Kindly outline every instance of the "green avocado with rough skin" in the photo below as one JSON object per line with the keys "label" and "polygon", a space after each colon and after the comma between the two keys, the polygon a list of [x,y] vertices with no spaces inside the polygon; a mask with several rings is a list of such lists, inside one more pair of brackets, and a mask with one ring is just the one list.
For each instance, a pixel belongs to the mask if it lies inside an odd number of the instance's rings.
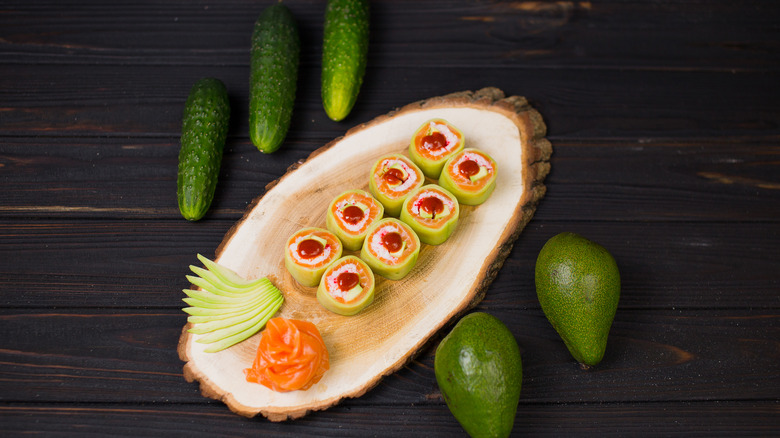
{"label": "green avocado with rough skin", "polygon": [[601,362],[605,351],[609,332],[617,309],[621,288],[620,275],[615,259],[604,247],[575,233],[563,232],[549,239],[539,253],[535,268],[535,284],[538,298],[544,314],[561,337],[573,357],[585,368],[596,365]]}
{"label": "green avocado with rough skin", "polygon": [[434,364],[436,379],[443,396],[450,410],[466,432],[472,437],[508,437],[513,427],[520,396],[522,380],[522,363],[520,349],[511,331],[497,317],[481,312],[475,312],[463,317],[440,343],[436,350]]}

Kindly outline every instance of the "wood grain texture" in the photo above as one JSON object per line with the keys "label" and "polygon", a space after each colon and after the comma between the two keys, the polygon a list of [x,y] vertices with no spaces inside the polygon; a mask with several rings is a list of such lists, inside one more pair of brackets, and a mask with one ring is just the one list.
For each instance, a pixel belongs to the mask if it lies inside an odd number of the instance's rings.
{"label": "wood grain texture", "polygon": [[[545,192],[543,181],[549,170],[549,160],[552,150],[541,115],[521,96],[508,96],[495,87],[474,91],[460,92],[416,102],[355,128],[312,154],[307,160],[294,166],[261,197],[225,237],[217,252],[217,262],[246,278],[270,277],[286,296],[279,313],[282,317],[313,322],[321,332],[331,358],[329,370],[317,384],[305,391],[275,392],[259,385],[248,385],[242,371],[256,354],[257,336],[219,353],[206,353],[197,335],[184,331],[179,344],[179,355],[185,362],[185,378],[200,382],[203,395],[223,401],[236,413],[250,417],[260,414],[275,422],[299,418],[311,411],[326,409],[343,399],[361,396],[384,377],[400,369],[442,326],[480,301]],[[377,280],[375,301],[357,315],[346,317],[327,311],[316,302],[312,288],[301,287],[290,277],[281,260],[287,238],[303,227],[324,227],[324,213],[332,199],[347,190],[367,189],[369,170],[378,158],[389,153],[405,153],[413,133],[428,120],[442,118],[458,127],[469,146],[486,152],[501,165],[490,201],[475,207],[461,207],[457,231],[441,246],[423,246],[413,271],[399,281]]]}
{"label": "wood grain texture", "polygon": [[[734,135],[757,139],[775,139],[780,133],[780,113],[776,106],[775,76],[767,71],[724,71],[648,70],[627,72],[575,67],[568,69],[508,69],[503,66],[459,66],[455,76],[450,69],[424,66],[415,68],[381,69],[369,64],[361,92],[364,97],[341,124],[329,120],[321,109],[318,87],[304,85],[319,80],[319,69],[313,66],[300,68],[301,87],[298,94],[286,144],[292,144],[324,129],[343,130],[413,101],[466,89],[497,87],[512,95],[523,95],[542,113],[553,117],[548,126],[553,141],[560,139],[669,139],[709,138]],[[248,66],[128,66],[98,65],[89,67],[90,75],[84,76],[84,65],[62,65],[55,69],[0,64],[0,87],[3,91],[3,110],[0,114],[0,134],[10,136],[24,135],[51,136],[165,137],[175,141],[180,135],[182,109],[190,88],[197,79],[206,76],[217,77],[225,83],[233,106],[228,144],[233,137],[248,138]]]}
{"label": "wood grain texture", "polygon": [[[758,312],[747,310],[618,310],[603,364],[591,371],[581,371],[538,308],[514,309],[494,300],[485,300],[475,309],[488,312],[504,320],[520,344],[524,365],[522,404],[531,405],[582,403],[645,403],[680,402],[774,400],[780,385],[775,377],[780,371],[780,316],[770,311]],[[5,403],[154,403],[165,405],[213,403],[200,395],[197,384],[185,383],[180,362],[171,346],[176,343],[186,318],[179,310],[3,310],[0,314],[0,327],[8,338],[0,352],[0,392]],[[342,401],[347,407],[428,404],[444,406],[433,373],[434,352],[442,333],[427,343],[414,360],[358,399]],[[327,418],[327,410],[310,414],[316,418]],[[216,403],[224,414],[230,412],[220,403]]]}
{"label": "wood grain texture", "polygon": [[[580,66],[610,68],[726,69],[765,68],[768,62],[777,67],[773,43],[778,5],[771,0],[749,1],[746,7],[727,2],[579,1],[532,1],[374,0],[369,64],[383,68],[410,66],[462,67],[467,65],[488,64],[514,68],[519,64],[530,67]],[[9,55],[3,61],[23,64],[31,60],[56,64],[87,64],[102,63],[152,65],[247,65],[251,27],[264,4],[245,0],[219,2],[195,1],[174,5],[145,0],[136,2],[38,1],[31,6],[23,1],[8,1],[0,21],[0,48]],[[325,4],[316,0],[286,1],[300,25],[303,40],[302,65],[318,65]],[[62,16],[67,17],[68,27],[61,27]]]}
{"label": "wood grain texture", "polygon": [[[148,436],[181,436],[254,437],[259,432],[280,437],[363,437],[371,435],[392,436],[408,436],[411,432],[428,437],[464,436],[464,432],[445,407],[433,404],[416,404],[412,407],[385,405],[379,407],[383,415],[376,415],[377,407],[353,403],[298,420],[294,423],[269,423],[254,419],[247,419],[225,412],[216,406],[202,405],[181,407],[165,405],[80,404],[71,406],[41,403],[40,405],[11,404],[0,407],[0,419],[9,434],[35,433],[48,434]],[[581,403],[530,405],[520,404],[514,428],[532,436],[554,436],[567,435],[609,437],[621,437],[628,433],[635,435],[674,435],[692,431],[710,436],[727,436],[744,435],[771,436],[776,430],[778,405],[776,401],[724,401],[681,404],[671,403],[629,403],[613,405]],[[348,423],[351,427],[333,427],[334,423]],[[718,412],[712,416],[701,416],[700,412]]]}
{"label": "wood grain texture", "polygon": [[[198,252],[213,256],[224,236],[266,186],[293,165],[347,130],[412,101],[457,90],[496,86],[513,95],[524,95],[544,117],[555,148],[545,198],[515,244],[477,309],[496,315],[509,326],[523,348],[525,379],[514,436],[773,436],[780,427],[778,400],[779,218],[780,61],[779,2],[772,0],[723,1],[641,0],[553,1],[374,0],[367,77],[355,109],[344,123],[331,122],[321,109],[319,83],[323,1],[284,0],[298,19],[303,44],[299,91],[290,134],[279,153],[261,156],[247,139],[249,38],[254,20],[269,0],[187,1],[12,0],[3,2],[0,27],[0,331],[0,426],[5,434],[152,436],[463,436],[463,432],[440,397],[433,374],[433,350],[446,328],[433,337],[417,357],[363,396],[291,422],[277,423],[235,416],[221,403],[202,397],[197,385],[185,381],[175,347],[186,317],[181,310],[186,269]],[[595,373],[581,373],[540,311],[532,284],[534,260],[545,240],[560,231],[576,231],[604,245],[616,255],[625,285],[604,363]],[[217,197],[207,218],[194,225],[179,219],[175,206],[175,167],[182,108],[191,84],[206,75],[226,81],[234,111]]]}
{"label": "wood grain texture", "polygon": [[[533,268],[539,251],[547,239],[560,232],[574,231],[601,243],[615,255],[622,273],[625,292],[621,298],[621,306],[636,309],[777,309],[780,305],[775,258],[769,257],[780,244],[780,236],[773,222],[755,223],[698,221],[688,222],[644,222],[614,221],[592,222],[549,218],[551,190],[513,248],[486,298],[498,308],[539,308],[533,287]],[[198,264],[194,254],[200,253],[212,257],[227,232],[234,225],[234,221],[212,221],[196,224],[179,221],[126,220],[120,221],[75,219],[55,221],[37,220],[22,224],[5,220],[0,222],[0,256],[4,261],[0,286],[0,299],[6,308],[136,308],[148,306],[169,309],[181,307],[182,290],[190,285],[185,278],[190,264]]]}
{"label": "wood grain texture", "polygon": [[[643,138],[639,139],[579,140],[555,140],[556,150],[551,159],[553,170],[547,180],[555,188],[546,195],[551,199],[542,213],[545,220],[616,221],[728,221],[749,222],[775,221],[780,201],[780,176],[775,169],[780,159],[780,148],[770,140],[708,138],[681,140]],[[130,138],[55,138],[43,140],[36,138],[9,138],[0,154],[6,192],[0,211],[3,217],[32,218],[77,218],[92,219],[131,218],[142,220],[180,218],[175,201],[175,169],[179,146],[178,139]],[[215,201],[205,219],[235,221],[242,216],[252,200],[265,192],[265,186],[282,176],[288,166],[306,158],[312,150],[345,133],[344,126],[315,135],[333,134],[330,138],[297,140],[273,155],[260,155],[248,140],[233,139],[227,144]]]}

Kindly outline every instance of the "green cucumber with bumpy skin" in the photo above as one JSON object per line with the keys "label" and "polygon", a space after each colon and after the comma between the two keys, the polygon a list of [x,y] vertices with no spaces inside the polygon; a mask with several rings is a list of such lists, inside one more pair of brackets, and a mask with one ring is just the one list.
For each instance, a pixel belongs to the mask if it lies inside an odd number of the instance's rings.
{"label": "green cucumber with bumpy skin", "polygon": [[296,93],[300,51],[300,41],[297,25],[289,9],[281,3],[276,3],[263,11],[257,19],[252,36],[250,74],[250,106],[249,111],[250,137],[254,145],[263,153],[272,153],[278,150],[286,136],[290,125]]}
{"label": "green cucumber with bumpy skin", "polygon": [[324,28],[322,66],[322,86],[321,90],[323,106],[328,116],[335,121],[340,121],[349,114],[357,99],[366,69],[369,38],[369,0],[329,0],[326,10]]}
{"label": "green cucumber with bumpy skin", "polygon": [[184,108],[182,124],[181,145],[179,156],[177,183],[177,195],[180,212],[186,220],[195,221],[201,219],[209,209],[213,199],[220,169],[229,122],[230,108],[226,87],[220,80],[213,78],[203,78],[196,82],[192,87]]}

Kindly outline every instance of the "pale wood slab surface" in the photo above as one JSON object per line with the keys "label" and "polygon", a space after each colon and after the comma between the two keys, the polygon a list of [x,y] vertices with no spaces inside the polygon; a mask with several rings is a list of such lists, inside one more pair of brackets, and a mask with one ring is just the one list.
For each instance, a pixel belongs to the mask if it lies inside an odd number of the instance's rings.
{"label": "pale wood slab surface", "polygon": [[[293,421],[271,422],[260,414],[249,420],[201,393],[200,384],[185,381],[176,348],[187,316],[181,309],[186,270],[197,252],[213,258],[225,236],[269,183],[282,177],[292,165],[359,124],[419,99],[494,85],[510,95],[524,95],[544,117],[554,149],[544,197],[475,310],[488,312],[508,324],[523,351],[523,390],[512,436],[654,437],[664,435],[728,437],[777,435],[780,386],[780,301],[777,250],[780,246],[780,34],[777,30],[780,2],[772,0],[542,2],[441,0],[373,0],[368,68],[358,102],[347,120],[333,123],[323,111],[320,93],[324,1],[284,0],[300,23],[302,58],[293,122],[285,146],[271,156],[258,153],[248,136],[250,33],[260,11],[278,0],[166,1],[135,0],[131,2],[7,0],[0,15],[2,107],[0,114],[0,327],[0,427],[4,435],[170,437],[456,437],[466,435],[444,402],[434,375],[435,348],[457,317],[433,335],[412,359],[365,394]],[[540,310],[533,284],[534,262],[545,240],[562,231],[575,231],[603,245],[616,257],[625,283],[604,362],[593,372],[582,372]],[[205,218],[195,224],[182,219],[176,203],[176,165],[180,147],[181,111],[192,83],[205,76],[221,78],[229,89],[233,114],[214,204]]]}
{"label": "pale wood slab surface", "polygon": [[[327,408],[345,397],[360,397],[383,377],[400,368],[443,325],[479,301],[544,192],[542,181],[549,170],[550,143],[543,137],[546,129],[537,112],[520,97],[505,98],[500,89],[488,88],[474,93],[464,92],[417,102],[357,127],[312,154],[310,158],[296,166],[253,203],[244,217],[226,236],[218,251],[218,261],[246,278],[270,277],[286,296],[279,315],[316,323],[330,352],[331,368],[319,383],[308,390],[279,393],[245,381],[243,369],[251,365],[259,339],[259,334],[220,353],[204,353],[204,346],[196,342],[197,336],[184,331],[179,345],[187,379],[199,380],[204,395],[223,400],[233,411],[246,416],[261,414],[275,421],[303,416],[309,411]],[[377,158],[390,152],[406,152],[412,135],[421,124],[432,118],[445,118],[463,131],[468,146],[487,151],[498,163],[497,189],[485,204],[474,207],[463,206],[456,231],[443,245],[423,247],[416,267],[403,280],[393,281],[377,277],[375,302],[355,316],[346,317],[330,313],[316,302],[315,289],[298,285],[283,266],[283,250],[286,239],[299,228],[313,226],[324,227],[326,207],[335,196],[348,189],[367,189],[369,170]]]}

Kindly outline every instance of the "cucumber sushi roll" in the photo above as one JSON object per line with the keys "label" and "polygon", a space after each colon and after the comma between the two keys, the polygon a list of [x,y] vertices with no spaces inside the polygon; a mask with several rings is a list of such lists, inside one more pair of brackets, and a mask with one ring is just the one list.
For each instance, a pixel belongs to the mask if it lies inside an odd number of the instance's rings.
{"label": "cucumber sushi roll", "polygon": [[373,166],[369,178],[369,189],[375,198],[381,202],[387,215],[395,217],[399,216],[403,202],[411,191],[424,185],[425,177],[421,169],[408,158],[401,154],[389,154],[378,159]]}
{"label": "cucumber sushi roll", "polygon": [[453,194],[463,205],[479,205],[486,201],[496,187],[497,166],[494,160],[485,152],[471,148],[467,148],[452,157],[446,162],[439,180],[439,185]]}
{"label": "cucumber sushi roll", "polygon": [[414,163],[419,166],[425,175],[432,179],[439,179],[445,161],[465,147],[464,135],[453,125],[442,119],[432,119],[422,124],[414,134],[409,147],[409,156]]}
{"label": "cucumber sushi roll", "polygon": [[353,315],[361,311],[372,302],[374,297],[375,279],[370,267],[362,260],[357,257],[350,255],[338,260],[327,268],[323,275],[317,291],[317,299],[323,307],[335,313],[346,316]]}
{"label": "cucumber sushi roll", "polygon": [[356,251],[361,249],[366,234],[372,224],[383,217],[384,208],[382,204],[368,193],[362,190],[350,190],[342,193],[332,200],[327,211],[326,218],[327,229],[336,235],[342,242],[344,249],[351,251]]}
{"label": "cucumber sushi roll", "polygon": [[303,286],[314,287],[318,285],[325,270],[342,255],[343,247],[339,239],[332,233],[324,229],[312,227],[308,227],[295,232],[287,241],[285,249],[285,266],[295,280]]}
{"label": "cucumber sushi roll", "polygon": [[439,186],[434,184],[429,184],[418,189],[411,193],[404,203],[400,217],[401,221],[405,222],[416,232],[421,242],[426,244],[437,245],[446,241],[455,230],[459,215],[459,203],[453,194]]}
{"label": "cucumber sushi roll", "polygon": [[395,218],[385,218],[375,223],[368,232],[361,251],[360,256],[371,268],[375,274],[380,275],[391,280],[399,280],[406,276],[416,264],[420,249],[420,240],[411,227]]}

